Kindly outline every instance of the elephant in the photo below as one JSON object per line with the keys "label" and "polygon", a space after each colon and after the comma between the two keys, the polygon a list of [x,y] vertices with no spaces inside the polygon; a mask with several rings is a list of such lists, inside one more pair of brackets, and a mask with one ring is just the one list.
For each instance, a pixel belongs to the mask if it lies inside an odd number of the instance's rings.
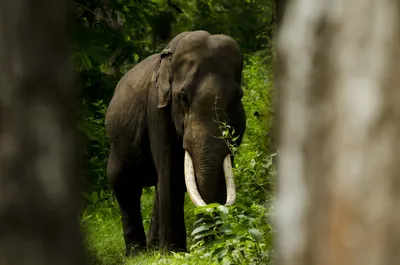
{"label": "elephant", "polygon": [[[117,84],[107,108],[104,123],[110,147],[107,165],[107,177],[117,201],[121,215],[126,251],[126,255],[133,255],[150,247],[158,248],[165,251],[187,251],[184,215],[184,200],[186,191],[195,206],[202,206],[212,203],[231,205],[236,201],[235,181],[232,172],[233,154],[226,140],[222,139],[221,121],[235,129],[237,137],[231,143],[240,146],[246,127],[246,113],[242,103],[243,91],[241,86],[244,58],[239,46],[233,38],[223,34],[212,34],[203,30],[180,32],[168,44],[162,52],[147,57],[124,74]],[[146,240],[141,212],[141,195],[144,187],[154,187],[155,195],[150,227]]]}

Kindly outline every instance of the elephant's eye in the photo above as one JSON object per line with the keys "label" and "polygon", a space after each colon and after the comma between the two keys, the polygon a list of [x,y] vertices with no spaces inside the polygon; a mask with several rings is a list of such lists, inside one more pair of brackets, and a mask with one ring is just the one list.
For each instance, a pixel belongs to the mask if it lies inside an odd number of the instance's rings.
{"label": "elephant's eye", "polygon": [[179,94],[179,99],[183,107],[186,108],[188,104],[188,96],[186,92],[184,91],[180,91]]}

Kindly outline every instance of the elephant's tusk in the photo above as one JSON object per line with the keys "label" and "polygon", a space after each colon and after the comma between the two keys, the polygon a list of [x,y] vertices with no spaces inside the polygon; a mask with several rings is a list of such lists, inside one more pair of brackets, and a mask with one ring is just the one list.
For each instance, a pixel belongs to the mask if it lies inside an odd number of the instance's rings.
{"label": "elephant's tusk", "polygon": [[[185,166],[184,170],[185,174],[185,181],[187,189],[188,194],[192,202],[197,206],[203,206],[207,205],[199,193],[196,183],[192,159],[187,151],[185,151]],[[230,155],[227,155],[224,160],[223,164],[223,168],[225,177],[227,193],[226,204],[224,205],[230,206],[234,204],[236,200],[236,190],[234,178],[232,170],[232,166],[231,162]]]}
{"label": "elephant's tusk", "polygon": [[201,197],[197,188],[195,177],[192,160],[188,152],[186,150],[185,153],[184,169],[185,177],[185,181],[187,189],[188,194],[190,198],[195,205],[196,206],[203,206],[207,205]]}
{"label": "elephant's tusk", "polygon": [[225,177],[227,192],[226,206],[230,206],[234,204],[236,200],[236,190],[234,178],[232,170],[232,165],[230,157],[229,153],[225,158],[223,164],[223,168]]}

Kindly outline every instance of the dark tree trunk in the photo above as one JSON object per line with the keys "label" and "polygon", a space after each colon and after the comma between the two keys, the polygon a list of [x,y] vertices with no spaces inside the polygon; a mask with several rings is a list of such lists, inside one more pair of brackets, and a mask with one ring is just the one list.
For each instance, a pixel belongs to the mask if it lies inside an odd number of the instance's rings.
{"label": "dark tree trunk", "polygon": [[279,30],[281,26],[284,14],[285,8],[285,6],[289,0],[276,0],[275,3],[275,14],[276,28]]}
{"label": "dark tree trunk", "polygon": [[[275,0],[275,22],[276,20],[275,29],[275,40],[279,36],[286,7],[290,0]],[[273,105],[274,107],[275,122],[279,122],[280,118],[280,110],[279,106],[280,102],[276,99],[280,98],[281,86],[278,82],[282,81],[278,78],[274,79],[275,85]],[[276,153],[278,149],[278,141],[279,135],[278,131],[279,125],[274,125],[272,129],[271,149]],[[279,57],[281,53],[275,52],[276,57],[275,64],[275,76],[279,76],[282,71],[282,62]]]}
{"label": "dark tree trunk", "polygon": [[291,0],[284,19],[278,40],[278,54],[280,60],[276,85],[279,92],[279,163],[278,192],[276,209],[277,245],[280,265],[367,265],[400,264],[400,95],[400,1],[384,0],[367,1],[362,0],[328,1],[313,0],[309,1]]}
{"label": "dark tree trunk", "polygon": [[23,264],[38,265],[75,265],[82,264],[84,257],[78,218],[79,206],[76,179],[79,175],[77,159],[78,159],[74,126],[74,95],[71,82],[72,72],[66,61],[67,25],[67,11],[71,2],[67,0],[14,0],[12,1],[0,1],[0,155],[0,264],[15,265]]}

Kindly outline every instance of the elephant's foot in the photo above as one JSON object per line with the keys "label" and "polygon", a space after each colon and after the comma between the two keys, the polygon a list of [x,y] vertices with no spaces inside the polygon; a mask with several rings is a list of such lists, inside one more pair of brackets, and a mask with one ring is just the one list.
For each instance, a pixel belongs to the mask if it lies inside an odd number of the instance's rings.
{"label": "elephant's foot", "polygon": [[151,250],[158,250],[160,242],[159,238],[158,225],[157,220],[156,222],[154,217],[153,216],[152,221],[150,227],[150,229],[148,235],[147,248]]}
{"label": "elephant's foot", "polygon": [[132,258],[144,251],[145,251],[146,248],[144,244],[137,244],[131,243],[126,245],[126,249],[125,253],[126,257],[131,258]]}
{"label": "elephant's foot", "polygon": [[164,250],[164,251],[183,252],[187,252],[186,241],[186,237],[184,241],[182,240],[162,240],[160,243],[160,249]]}
{"label": "elephant's foot", "polygon": [[168,245],[170,246],[167,247],[168,251],[175,252],[188,252],[186,246]]}
{"label": "elephant's foot", "polygon": [[147,249],[150,250],[158,250],[159,248],[159,240],[157,239],[149,239],[149,240],[147,244]]}

